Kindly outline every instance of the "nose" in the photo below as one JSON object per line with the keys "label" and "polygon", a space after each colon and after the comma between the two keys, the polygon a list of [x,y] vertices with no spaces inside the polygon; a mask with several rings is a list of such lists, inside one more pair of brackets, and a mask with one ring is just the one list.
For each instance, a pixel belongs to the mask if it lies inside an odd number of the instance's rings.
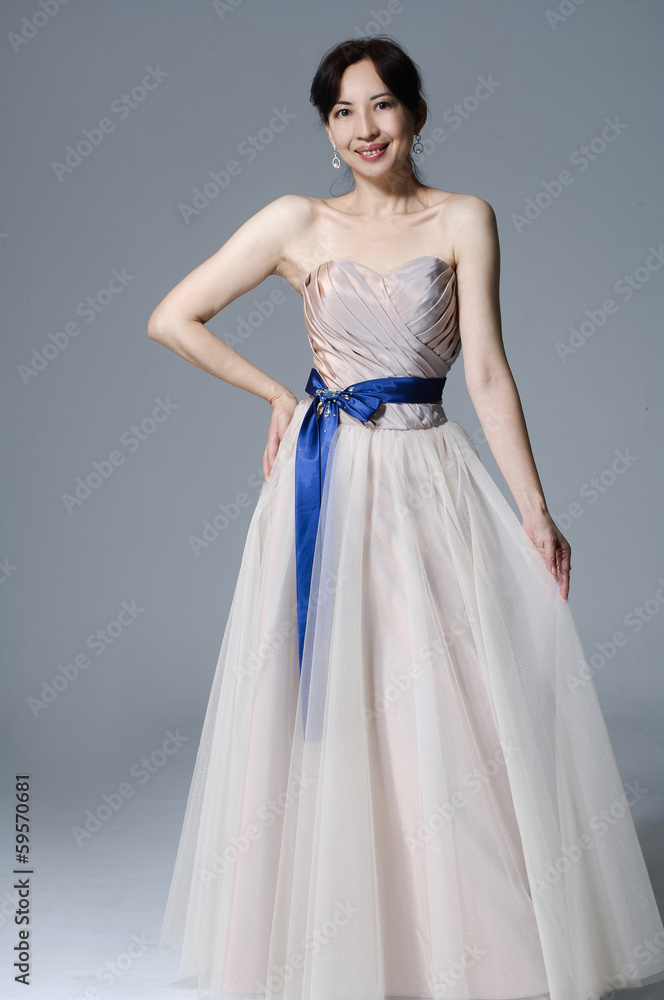
{"label": "nose", "polygon": [[360,142],[369,143],[375,140],[380,133],[379,129],[372,126],[360,131],[357,137]]}
{"label": "nose", "polygon": [[374,140],[380,132],[374,121],[371,112],[358,112],[357,120],[357,135],[359,140],[363,142],[370,142]]}

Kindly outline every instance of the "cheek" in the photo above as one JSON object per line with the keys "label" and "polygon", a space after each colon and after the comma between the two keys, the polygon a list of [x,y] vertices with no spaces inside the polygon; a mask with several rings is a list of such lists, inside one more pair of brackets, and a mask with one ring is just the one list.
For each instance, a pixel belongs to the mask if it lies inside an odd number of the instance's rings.
{"label": "cheek", "polygon": [[336,122],[330,134],[333,141],[337,147],[342,147],[352,140],[354,134],[351,120],[347,120],[341,119]]}

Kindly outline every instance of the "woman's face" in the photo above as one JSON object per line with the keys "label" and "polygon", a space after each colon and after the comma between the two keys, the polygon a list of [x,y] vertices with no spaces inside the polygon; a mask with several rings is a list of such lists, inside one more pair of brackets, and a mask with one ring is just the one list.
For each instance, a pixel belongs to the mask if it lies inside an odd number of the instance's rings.
{"label": "woman's face", "polygon": [[331,110],[326,128],[331,143],[338,148],[340,157],[358,174],[368,177],[378,177],[392,172],[400,166],[410,172],[409,158],[414,134],[413,115],[391,93],[378,75],[372,61],[364,59],[349,66],[343,73],[338,101]]}

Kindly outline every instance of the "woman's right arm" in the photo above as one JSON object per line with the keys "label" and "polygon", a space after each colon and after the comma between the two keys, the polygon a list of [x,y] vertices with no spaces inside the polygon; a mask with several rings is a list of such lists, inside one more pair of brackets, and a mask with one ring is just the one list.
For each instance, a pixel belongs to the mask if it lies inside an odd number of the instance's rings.
{"label": "woman's right arm", "polygon": [[263,462],[264,478],[268,478],[278,447],[298,401],[292,392],[253,364],[206,328],[205,323],[238,297],[260,284],[267,277],[276,273],[283,262],[286,245],[306,224],[309,210],[307,199],[287,194],[270,203],[245,222],[218,251],[183,278],[154,309],[149,319],[147,330],[149,336],[211,375],[263,398],[271,404],[273,411]]}

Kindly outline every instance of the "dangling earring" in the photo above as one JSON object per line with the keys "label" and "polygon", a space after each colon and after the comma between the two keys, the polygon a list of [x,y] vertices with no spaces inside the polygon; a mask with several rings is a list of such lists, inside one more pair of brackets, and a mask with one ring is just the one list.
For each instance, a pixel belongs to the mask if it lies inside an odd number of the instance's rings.
{"label": "dangling earring", "polygon": [[421,154],[423,150],[423,146],[420,140],[421,136],[418,134],[414,136],[413,152],[416,154]]}
{"label": "dangling earring", "polygon": [[332,161],[333,167],[337,169],[341,167],[341,161],[338,155],[338,150],[335,145],[334,150],[334,155]]}

